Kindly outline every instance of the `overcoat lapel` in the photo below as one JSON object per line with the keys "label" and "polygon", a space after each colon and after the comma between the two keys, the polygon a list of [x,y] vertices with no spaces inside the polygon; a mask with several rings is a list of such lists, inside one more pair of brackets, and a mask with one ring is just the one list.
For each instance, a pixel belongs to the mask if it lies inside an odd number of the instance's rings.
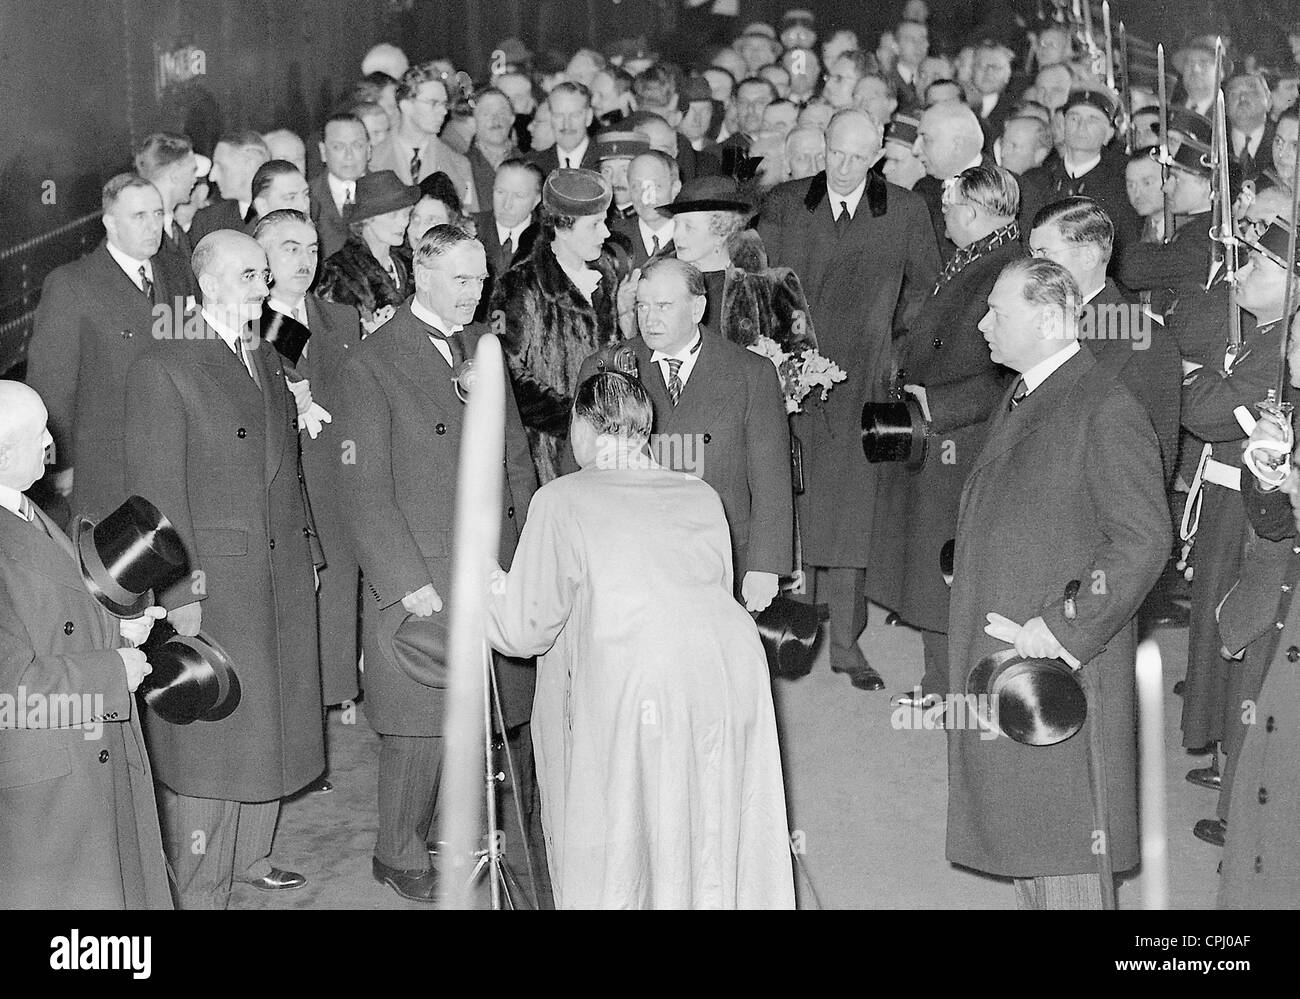
{"label": "overcoat lapel", "polygon": [[400,337],[399,349],[404,358],[403,373],[443,412],[450,415],[462,407],[455,392],[451,370],[437,348],[431,343],[422,323],[411,313],[409,300],[394,319],[395,326],[393,332]]}
{"label": "overcoat lapel", "polygon": [[8,511],[0,510],[0,545],[5,555],[34,572],[60,585],[85,593],[86,591],[79,572],[74,549],[62,531],[33,503],[36,516],[50,533],[48,538],[32,525],[27,525]]}
{"label": "overcoat lapel", "polygon": [[288,392],[284,377],[282,356],[272,347],[263,341],[251,355],[252,363],[256,366],[261,384],[261,392],[266,430],[266,484],[272,482],[283,463],[289,424],[286,420],[286,408],[293,411],[287,416],[296,431],[296,404],[286,407],[284,393]]}

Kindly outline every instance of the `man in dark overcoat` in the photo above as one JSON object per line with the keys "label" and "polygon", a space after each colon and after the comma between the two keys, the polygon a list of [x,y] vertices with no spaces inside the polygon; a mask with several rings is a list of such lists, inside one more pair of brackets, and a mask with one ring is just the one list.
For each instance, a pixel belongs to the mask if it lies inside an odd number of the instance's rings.
{"label": "man in dark overcoat", "polygon": [[915,471],[894,463],[879,467],[879,489],[872,532],[876,542],[866,588],[874,601],[895,610],[906,623],[922,630],[925,664],[920,696],[946,693],[948,677],[947,640],[949,590],[941,573],[940,558],[944,544],[955,536],[959,500],[964,480],[983,442],[985,423],[1000,401],[1010,380],[1010,370],[993,362],[977,324],[987,310],[987,297],[1005,264],[1025,255],[1017,224],[1018,188],[1014,175],[998,167],[972,167],[959,175],[945,207],[948,233],[958,247],[897,350],[897,383],[922,400],[928,419],[925,465]]}
{"label": "man in dark overcoat", "polygon": [[827,130],[827,170],[810,178],[787,182],[771,191],[758,225],[771,266],[793,268],[807,298],[820,352],[843,369],[848,379],[834,387],[825,403],[813,400],[793,423],[803,446],[805,491],[797,501],[809,595],[830,605],[829,645],[832,669],[849,674],[861,689],[880,690],[885,685],[856,644],[866,622],[865,567],[870,564],[877,470],[866,462],[860,443],[862,404],[887,399],[893,364],[891,341],[895,311],[901,310],[905,326],[910,323],[939,276],[939,256],[926,208],[918,196],[869,171],[880,150],[880,129],[865,112],[847,110],[836,113]]}
{"label": "man in dark overcoat", "polygon": [[73,513],[100,518],[126,499],[122,425],[124,392],[129,365],[158,338],[180,331],[191,279],[178,270],[180,259],[161,253],[164,202],[152,184],[132,174],[121,174],[106,182],[102,197],[106,238],[95,250],[80,259],[53,270],[45,281],[28,350],[27,382],[43,397],[50,413],[50,428],[55,440],[54,488],[68,497]]}
{"label": "man in dark overcoat", "polygon": [[198,242],[192,263],[204,295],[204,307],[187,322],[187,339],[160,341],[134,363],[128,377],[125,416],[128,490],[149,498],[177,528],[188,555],[190,573],[160,595],[170,621],[181,634],[194,635],[201,629],[228,652],[243,688],[239,707],[224,720],[176,726],[149,710],[145,718],[151,756],[160,782],[165,844],[175,871],[182,908],[225,908],[235,880],[266,890],[300,887],[304,877],[272,866],[269,858],[280,801],[318,777],[325,768],[313,568],[323,563],[306,497],[298,445],[297,411],[278,352],[253,338],[266,291],[267,255],[249,235],[221,229]]}
{"label": "man in dark overcoat", "polygon": [[30,909],[170,909],[172,904],[159,832],[152,777],[133,693],[149,670],[144,651],[129,647],[146,639],[154,618],[114,619],[87,592],[69,537],[23,494],[43,474],[45,455],[52,438],[46,428],[46,410],[34,390],[13,381],[0,382],[0,907]]}
{"label": "man in dark overcoat", "polygon": [[[1171,538],[1158,444],[1147,415],[1115,373],[1102,367],[1075,341],[1078,288],[1065,269],[1050,260],[1032,259],[1010,263],[989,295],[989,314],[980,322],[994,360],[1021,372],[990,422],[985,443],[966,480],[960,507],[950,619],[951,691],[965,691],[969,672],[981,659],[1008,647],[985,630],[993,612],[1018,624],[1013,647],[1022,656],[1057,658],[1068,652],[1098,681],[1102,704],[1090,703],[1088,724],[1098,726],[1108,807],[1107,829],[1097,830],[1091,801],[1087,732],[1051,746],[1027,746],[969,723],[949,730],[948,861],[1014,880],[1020,908],[1100,908],[1102,899],[1096,849],[1108,850],[1114,872],[1130,869],[1138,860],[1134,667],[1137,610],[1161,571]],[[1073,579],[1081,582],[1074,619],[1064,610],[1064,589]]]}
{"label": "man in dark overcoat", "polygon": [[[378,782],[379,826],[372,867],[375,878],[408,899],[435,902],[436,882],[428,851],[442,766],[445,661],[403,665],[395,655],[393,636],[408,617],[448,619],[456,487],[465,410],[452,377],[487,328],[470,324],[488,274],[482,244],[457,226],[439,225],[426,232],[414,256],[416,294],[394,317],[355,347],[339,372],[337,418],[344,441],[339,477],[342,514],[363,574],[363,638],[367,719],[380,737]],[[513,394],[507,390],[500,563],[508,568],[537,481]],[[506,730],[526,724],[532,708],[533,670],[528,664],[497,662]]]}

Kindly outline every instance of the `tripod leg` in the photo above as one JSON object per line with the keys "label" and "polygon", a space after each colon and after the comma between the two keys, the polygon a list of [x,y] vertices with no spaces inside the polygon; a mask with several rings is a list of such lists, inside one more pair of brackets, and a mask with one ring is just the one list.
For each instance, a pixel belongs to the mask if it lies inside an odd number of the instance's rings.
{"label": "tripod leg", "polygon": [[[520,830],[530,881],[534,892],[525,895],[534,910],[540,909],[537,899],[537,880],[531,840],[526,825],[522,809],[520,780],[506,730],[495,666],[495,662],[490,659],[488,672],[495,715],[501,734],[504,753],[512,790],[513,807]],[[494,833],[490,829],[489,836]]]}

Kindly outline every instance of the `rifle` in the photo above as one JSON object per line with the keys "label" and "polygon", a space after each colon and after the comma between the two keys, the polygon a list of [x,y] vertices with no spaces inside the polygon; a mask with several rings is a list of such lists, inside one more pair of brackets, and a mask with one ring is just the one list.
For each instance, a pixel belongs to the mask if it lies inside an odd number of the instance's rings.
{"label": "rifle", "polygon": [[1157,83],[1159,107],[1159,150],[1162,167],[1163,219],[1163,232],[1162,241],[1166,246],[1172,241],[1174,233],[1173,215],[1168,194],[1164,189],[1167,184],[1170,167],[1170,158],[1168,138],[1168,103],[1166,89],[1164,45],[1160,43],[1157,47]]}
{"label": "rifle", "polygon": [[1229,178],[1228,133],[1223,92],[1217,88],[1215,111],[1212,155],[1212,186],[1217,188],[1215,200],[1215,224],[1211,232],[1212,244],[1212,257],[1208,288],[1222,267],[1228,290],[1228,349],[1235,355],[1240,348],[1242,335],[1240,313],[1237,305],[1236,282],[1238,265],[1236,233]]}

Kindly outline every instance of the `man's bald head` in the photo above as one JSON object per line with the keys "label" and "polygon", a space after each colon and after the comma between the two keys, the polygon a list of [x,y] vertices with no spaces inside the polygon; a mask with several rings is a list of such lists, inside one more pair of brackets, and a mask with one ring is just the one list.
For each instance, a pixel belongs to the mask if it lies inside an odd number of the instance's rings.
{"label": "man's bald head", "polygon": [[943,180],[956,175],[979,159],[984,141],[978,119],[968,106],[956,103],[941,103],[926,109],[922,116],[914,148],[931,176]]}
{"label": "man's bald head", "polygon": [[46,428],[47,411],[39,395],[27,385],[17,381],[3,380],[0,384],[0,483],[21,492],[25,491],[43,475],[47,449],[54,443]]}
{"label": "man's bald head", "polygon": [[205,308],[228,313],[227,320],[238,329],[259,316],[262,303],[269,293],[269,267],[266,253],[256,240],[244,233],[229,229],[220,229],[205,236],[194,249],[191,265],[203,293]]}

